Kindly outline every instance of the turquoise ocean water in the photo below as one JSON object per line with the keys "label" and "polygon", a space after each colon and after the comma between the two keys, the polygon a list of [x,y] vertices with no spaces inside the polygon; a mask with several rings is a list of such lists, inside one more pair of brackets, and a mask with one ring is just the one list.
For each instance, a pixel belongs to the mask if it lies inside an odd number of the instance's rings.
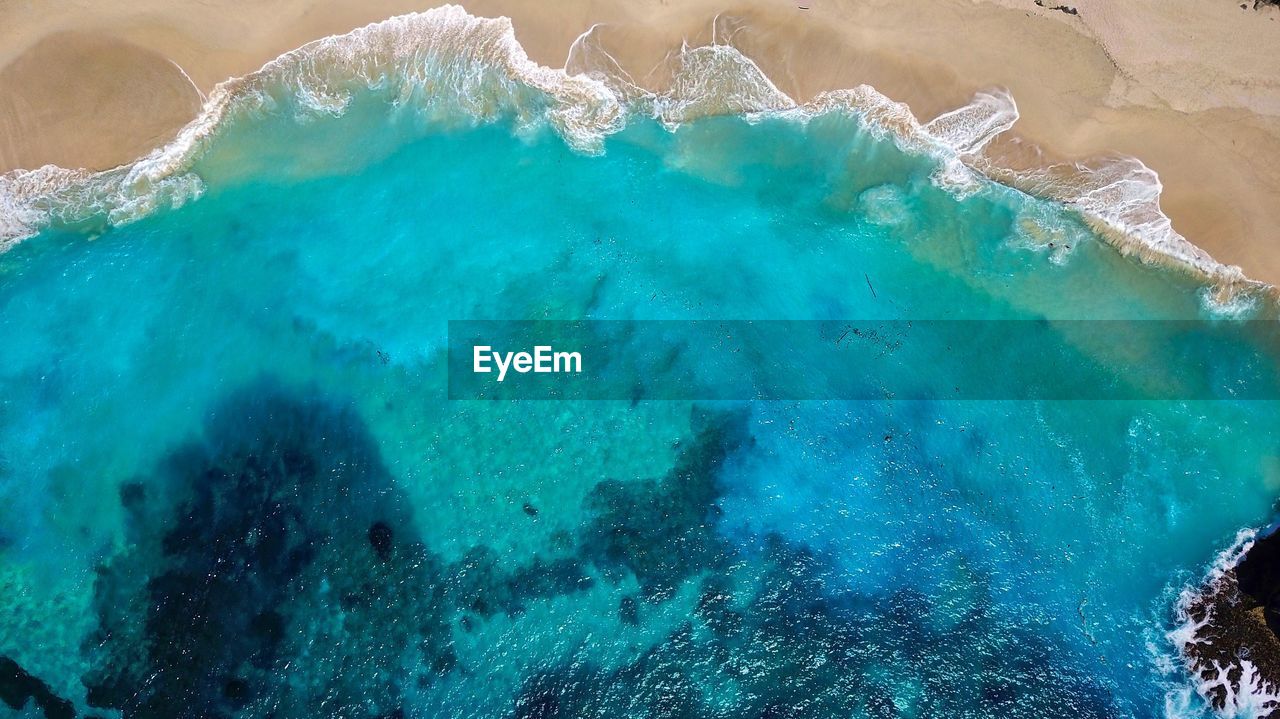
{"label": "turquoise ocean water", "polygon": [[[853,113],[709,117],[671,127],[636,116],[592,153],[573,148],[548,124],[502,111],[486,122],[457,122],[374,90],[353,95],[341,113],[311,112],[284,99],[229,121],[189,168],[204,184],[200,197],[121,225],[94,214],[47,228],[0,257],[0,652],[88,717],[1209,717],[1170,641],[1179,590],[1200,578],[1241,527],[1267,524],[1280,486],[1277,409],[1268,401],[448,401],[444,361],[448,319],[1214,319],[1195,280],[1121,257],[1064,208],[984,180],[964,195],[938,187],[939,159],[908,152]],[[1155,384],[1198,370],[1173,347],[1134,342],[1123,370]],[[993,343],[985,373],[1019,373],[1020,357]],[[1083,347],[1107,363],[1115,349]]]}

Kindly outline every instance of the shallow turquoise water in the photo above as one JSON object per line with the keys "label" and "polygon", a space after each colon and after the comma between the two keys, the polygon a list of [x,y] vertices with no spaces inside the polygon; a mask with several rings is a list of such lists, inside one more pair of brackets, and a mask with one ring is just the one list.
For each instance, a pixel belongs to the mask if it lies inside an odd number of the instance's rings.
{"label": "shallow turquoise water", "polygon": [[[1266,522],[1278,485],[1276,405],[1258,401],[471,402],[446,400],[445,330],[448,319],[1188,319],[1205,313],[1192,281],[1120,258],[1060,208],[992,184],[961,200],[933,184],[934,160],[908,155],[848,117],[697,120],[672,132],[644,120],[609,138],[602,156],[575,153],[550,131],[497,125],[442,128],[369,97],[338,116],[297,121],[285,110],[233,124],[195,167],[207,186],[201,199],[124,226],[50,229],[0,257],[0,651],[78,707],[133,717],[632,716],[1145,717],[1203,714],[1166,640],[1176,590],[1198,576],[1239,527]],[[1134,342],[1123,366],[1155,384],[1191,371],[1176,348]],[[992,346],[990,376],[1019,371],[1019,358]],[[1066,337],[1108,363],[1117,350]]]}

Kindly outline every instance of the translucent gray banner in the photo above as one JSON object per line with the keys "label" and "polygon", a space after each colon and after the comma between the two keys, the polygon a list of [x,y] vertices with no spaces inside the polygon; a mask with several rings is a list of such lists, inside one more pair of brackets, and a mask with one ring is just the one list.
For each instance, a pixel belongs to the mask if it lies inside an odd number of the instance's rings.
{"label": "translucent gray banner", "polygon": [[448,397],[457,400],[536,399],[657,400],[986,399],[1114,400],[1119,399],[1280,399],[1280,324],[1260,321],[830,320],[814,321],[514,321],[470,320],[448,322]]}

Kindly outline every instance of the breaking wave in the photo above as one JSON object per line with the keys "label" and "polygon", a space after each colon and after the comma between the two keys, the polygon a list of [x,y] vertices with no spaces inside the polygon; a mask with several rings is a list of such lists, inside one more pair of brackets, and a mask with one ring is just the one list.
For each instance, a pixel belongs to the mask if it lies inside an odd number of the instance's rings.
{"label": "breaking wave", "polygon": [[978,92],[970,103],[921,124],[905,104],[893,101],[868,85],[822,93],[802,105],[780,90],[753,61],[728,44],[685,47],[678,54],[669,89],[658,93],[644,89],[628,75],[597,40],[594,26],[573,42],[564,69],[546,68],[529,59],[507,18],[477,18],[455,5],[396,17],[309,43],[271,61],[253,73],[221,83],[211,92],[198,116],[169,144],[128,165],[98,173],[49,166],[0,174],[0,252],[54,223],[72,224],[100,217],[115,225],[135,220],[161,207],[175,207],[200,194],[203,185],[191,166],[233,117],[290,101],[313,113],[341,114],[355,92],[377,90],[393,102],[414,105],[435,119],[486,121],[509,115],[522,124],[547,122],[576,150],[599,153],[605,137],[623,128],[629,116],[650,116],[671,127],[707,115],[775,113],[805,119],[835,111],[855,114],[872,130],[891,136],[904,151],[933,154],[942,164],[935,181],[963,196],[976,188],[984,176],[1035,195],[1059,201],[1084,215],[1101,235],[1123,253],[1192,273],[1209,285],[1209,305],[1227,312],[1242,300],[1273,289],[1245,277],[1240,268],[1221,264],[1176,232],[1158,205],[1162,187],[1157,174],[1133,157],[1016,169],[1005,167],[986,153],[987,144],[1014,125],[1019,116],[1013,97],[1002,88]]}

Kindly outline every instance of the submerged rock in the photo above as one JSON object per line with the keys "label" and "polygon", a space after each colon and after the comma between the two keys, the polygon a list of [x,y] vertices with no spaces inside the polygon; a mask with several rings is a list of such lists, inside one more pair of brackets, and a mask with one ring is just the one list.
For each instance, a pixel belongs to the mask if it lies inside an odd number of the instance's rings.
{"label": "submerged rock", "polygon": [[381,521],[377,521],[371,526],[368,533],[369,542],[378,558],[382,561],[390,560],[392,551],[394,539],[394,532],[389,525]]}
{"label": "submerged rock", "polygon": [[[84,677],[89,705],[117,710],[130,719],[325,715],[366,716],[372,711],[385,713],[399,707],[405,655],[419,656],[429,664],[451,661],[443,599],[443,564],[414,540],[409,515],[373,440],[355,410],[344,404],[263,381],[227,397],[212,413],[202,435],[172,453],[146,481],[127,485],[121,496],[136,543],[101,569],[95,589],[99,626],[91,644],[95,668]],[[157,497],[173,496],[169,503],[153,504],[142,486],[158,488]],[[352,561],[371,554],[379,561]],[[303,675],[287,670],[305,665]]]}
{"label": "submerged rock", "polygon": [[71,702],[56,695],[44,681],[32,675],[11,658],[0,656],[0,700],[13,709],[20,711],[31,701],[42,711],[45,719],[74,719],[75,712]]}
{"label": "submerged rock", "polygon": [[730,455],[752,443],[745,411],[714,412],[695,410],[692,415],[693,442],[682,448],[672,469],[663,477],[648,481],[606,480],[596,485],[585,504],[591,518],[579,533],[579,553],[612,578],[632,573],[640,584],[644,600],[657,603],[669,598],[681,582],[703,570],[722,565],[732,552],[718,530],[721,492],[719,473]]}

